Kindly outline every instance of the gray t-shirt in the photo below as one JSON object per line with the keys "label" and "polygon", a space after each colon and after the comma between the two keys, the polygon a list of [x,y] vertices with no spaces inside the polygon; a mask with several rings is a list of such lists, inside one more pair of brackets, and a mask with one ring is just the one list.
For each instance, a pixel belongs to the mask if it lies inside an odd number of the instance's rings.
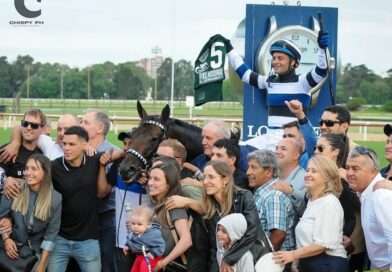
{"label": "gray t-shirt", "polygon": [[[158,222],[161,226],[162,236],[166,243],[166,247],[163,256],[167,256],[173,249],[174,248],[176,243],[175,242],[173,236],[169,227],[166,222],[160,222],[157,220]],[[169,213],[171,218],[170,218],[173,225],[174,226],[175,221],[181,219],[188,219],[188,215],[186,209],[180,208],[175,208],[177,209],[170,210]]]}

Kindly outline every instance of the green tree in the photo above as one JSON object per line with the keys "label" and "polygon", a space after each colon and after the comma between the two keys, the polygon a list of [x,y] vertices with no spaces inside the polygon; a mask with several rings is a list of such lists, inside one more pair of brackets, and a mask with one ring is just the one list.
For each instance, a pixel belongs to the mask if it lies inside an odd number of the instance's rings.
{"label": "green tree", "polygon": [[0,57],[0,97],[12,97],[12,92],[10,84],[11,82],[11,77],[10,73],[11,67],[10,63],[8,63],[7,57],[2,56],[4,57]]}
{"label": "green tree", "polygon": [[359,88],[361,96],[367,100],[369,104],[384,104],[387,99],[392,98],[391,95],[391,90],[390,90],[388,85],[385,80],[381,78],[378,78],[372,82],[370,82],[367,80],[361,80]]}
{"label": "green tree", "polygon": [[143,84],[141,80],[135,74],[133,70],[134,65],[127,63],[125,64],[119,64],[114,75],[114,85],[117,94],[117,98],[124,99],[141,99],[144,97],[144,93]]}
{"label": "green tree", "polygon": [[15,98],[13,106],[13,112],[20,112],[20,98],[24,92],[25,94],[27,85],[26,81],[29,70],[30,77],[34,75],[37,66],[33,66],[33,61],[34,61],[32,57],[28,55],[22,56],[18,55],[16,61],[12,63],[10,71],[10,88],[13,98]]}
{"label": "green tree", "polygon": [[193,67],[190,61],[187,61],[183,59],[175,63],[175,78],[174,82],[175,98],[178,100],[184,100],[186,96],[191,95],[193,95]]}
{"label": "green tree", "polygon": [[339,97],[347,97],[347,98],[356,96],[357,97],[361,96],[360,89],[359,91],[360,84],[362,80],[366,80],[372,82],[377,79],[378,76],[371,70],[364,65],[353,66],[349,62],[344,68],[338,84],[342,87],[337,90],[345,92],[337,95]]}
{"label": "green tree", "polygon": [[81,71],[77,68],[72,68],[64,71],[64,98],[73,99],[86,99],[87,97],[87,75],[86,71]]}
{"label": "green tree", "polygon": [[166,58],[163,62],[161,66],[157,69],[157,99],[160,100],[169,100],[170,98],[171,86],[171,67],[172,59],[170,58]]}
{"label": "green tree", "polygon": [[114,75],[116,71],[116,65],[111,62],[104,62],[106,63],[93,65],[91,68],[91,96],[96,99],[105,97],[106,98],[115,98],[117,95],[114,86]]}
{"label": "green tree", "polygon": [[30,97],[41,98],[60,98],[60,87],[61,65],[56,63],[57,64],[43,63],[45,64],[35,63],[36,69],[35,74],[31,78],[31,86]]}
{"label": "green tree", "polygon": [[232,83],[230,82],[231,81],[227,79],[223,81],[222,89],[224,102],[225,101],[238,101],[238,96],[235,92]]}
{"label": "green tree", "polygon": [[[180,100],[184,100],[187,95],[193,95],[193,67],[191,62],[182,59],[174,63],[174,99]],[[157,96],[158,99],[169,100],[171,95],[171,73],[172,59],[167,57],[157,71],[157,87],[158,91]]]}

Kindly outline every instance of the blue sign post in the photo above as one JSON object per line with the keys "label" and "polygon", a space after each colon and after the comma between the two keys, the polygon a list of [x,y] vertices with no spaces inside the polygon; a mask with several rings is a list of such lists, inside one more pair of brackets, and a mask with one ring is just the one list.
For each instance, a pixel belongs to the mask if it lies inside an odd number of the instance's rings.
{"label": "blue sign post", "polygon": [[[302,53],[301,64],[296,73],[304,74],[308,72],[317,64],[317,34],[320,28],[329,33],[330,37],[330,41],[328,57],[330,68],[334,68],[334,62],[337,58],[337,35],[338,13],[337,8],[314,7],[290,6],[264,5],[247,5],[246,14],[245,51],[245,61],[254,71],[267,76],[271,68],[271,57],[269,54],[269,48],[272,43],[279,39],[288,39],[294,42],[300,48]],[[244,140],[268,133],[268,106],[266,102],[266,90],[260,90],[245,83],[244,88],[244,109],[243,116],[244,120],[243,135]],[[336,69],[330,69],[329,79],[322,81],[312,92],[312,105],[308,109],[307,115],[313,124],[317,124],[320,118],[322,112],[327,106],[331,105],[333,100],[330,93],[335,94],[336,86]]]}

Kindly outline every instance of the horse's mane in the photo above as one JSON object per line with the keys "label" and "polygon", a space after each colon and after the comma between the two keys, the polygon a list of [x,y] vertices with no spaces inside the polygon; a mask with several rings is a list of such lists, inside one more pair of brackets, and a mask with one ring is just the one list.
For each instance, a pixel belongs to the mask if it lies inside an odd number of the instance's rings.
{"label": "horse's mane", "polygon": [[168,130],[172,129],[176,130],[179,133],[184,133],[188,134],[191,133],[195,133],[200,134],[201,132],[201,128],[195,125],[191,124],[179,119],[171,118],[168,121],[167,127],[170,129]]}
{"label": "horse's mane", "polygon": [[[176,139],[180,141],[184,145],[187,150],[188,155],[186,160],[190,161],[191,160],[204,151],[201,144],[202,140],[201,135],[202,129],[195,125],[191,124],[179,119],[173,118],[169,118],[166,123],[167,133],[167,137]],[[160,116],[154,115],[150,115],[145,119],[160,121]]]}

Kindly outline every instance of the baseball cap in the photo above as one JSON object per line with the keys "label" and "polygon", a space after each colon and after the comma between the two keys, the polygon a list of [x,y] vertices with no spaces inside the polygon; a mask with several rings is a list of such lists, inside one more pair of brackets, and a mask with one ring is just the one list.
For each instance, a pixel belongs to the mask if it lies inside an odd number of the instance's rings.
{"label": "baseball cap", "polygon": [[122,131],[124,132],[120,132],[118,135],[118,140],[120,141],[124,141],[124,139],[131,138],[131,132],[133,131],[126,131],[128,132]]}

